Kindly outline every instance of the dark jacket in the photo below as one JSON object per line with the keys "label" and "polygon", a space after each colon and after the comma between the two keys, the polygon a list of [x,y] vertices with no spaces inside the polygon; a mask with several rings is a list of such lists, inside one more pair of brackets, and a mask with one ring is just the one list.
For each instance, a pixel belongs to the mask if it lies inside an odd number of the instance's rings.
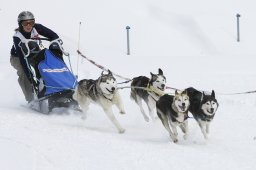
{"label": "dark jacket", "polygon": [[[20,41],[21,42],[20,38],[14,36],[13,39],[13,45],[11,49],[11,56],[14,57],[19,57],[21,65],[22,65],[25,72],[28,77],[29,73],[28,75],[28,69],[22,52],[19,46]],[[51,41],[59,38],[59,36],[54,32],[48,28],[40,24],[35,23],[34,27],[38,33],[40,35],[47,38]],[[28,33],[23,30],[20,30],[20,32],[26,39],[30,39],[31,37],[31,33]]]}

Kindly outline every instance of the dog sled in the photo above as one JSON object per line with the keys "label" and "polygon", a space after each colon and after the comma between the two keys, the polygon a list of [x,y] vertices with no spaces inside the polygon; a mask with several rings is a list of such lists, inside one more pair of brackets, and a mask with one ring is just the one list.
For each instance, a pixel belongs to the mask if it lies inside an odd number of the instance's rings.
{"label": "dog sled", "polygon": [[[67,108],[72,109],[79,110],[78,104],[72,97],[75,88],[77,84],[77,78],[73,75],[70,61],[69,59],[70,68],[66,65],[63,58],[63,54],[69,57],[68,53],[64,51],[62,45],[62,41],[59,39],[50,42],[49,48],[45,48],[42,46],[42,39],[33,40],[33,39],[25,42],[21,42],[19,45],[24,56],[29,72],[29,79],[33,88],[34,100],[29,103],[30,108],[39,112],[48,114],[55,108]],[[44,40],[48,39],[43,39]]]}

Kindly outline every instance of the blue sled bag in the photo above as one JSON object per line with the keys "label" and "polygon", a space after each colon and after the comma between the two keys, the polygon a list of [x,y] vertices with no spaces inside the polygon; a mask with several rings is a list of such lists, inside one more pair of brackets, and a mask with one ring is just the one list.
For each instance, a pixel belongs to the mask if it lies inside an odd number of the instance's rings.
{"label": "blue sled bag", "polygon": [[68,68],[64,62],[53,54],[50,50],[46,49],[45,52],[45,59],[41,61],[38,65],[38,68],[42,77],[43,78],[46,89],[45,95],[48,95],[53,93],[60,92],[66,90],[74,90],[77,84],[77,82],[76,78]]}

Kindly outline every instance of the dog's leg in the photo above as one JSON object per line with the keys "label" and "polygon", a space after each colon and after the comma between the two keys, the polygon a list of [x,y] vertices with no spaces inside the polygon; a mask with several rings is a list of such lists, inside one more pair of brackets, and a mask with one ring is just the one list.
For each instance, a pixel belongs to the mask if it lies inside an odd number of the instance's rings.
{"label": "dog's leg", "polygon": [[73,99],[77,101],[83,112],[82,115],[82,117],[80,118],[85,119],[86,119],[86,114],[88,109],[89,103],[88,99],[84,96],[83,96],[78,93],[78,89],[76,89],[74,94],[73,95]]}
{"label": "dog's leg", "polygon": [[156,106],[156,103],[154,99],[153,98],[149,96],[148,98],[148,102],[146,102],[148,107],[150,118],[151,116],[152,121],[155,121],[156,119],[155,115],[154,117],[154,112],[153,111]]}
{"label": "dog's leg", "polygon": [[113,101],[118,109],[119,109],[120,114],[125,114],[123,103],[121,98],[118,92],[116,92],[116,94],[114,96]]}
{"label": "dog's leg", "polygon": [[206,122],[206,133],[209,134],[209,122]]}
{"label": "dog's leg", "polygon": [[82,112],[82,117],[81,117],[84,121],[86,119],[87,115],[86,115],[89,108],[89,105],[90,103],[87,98],[83,97],[85,98],[81,98],[79,101],[81,102],[78,102],[82,109],[83,113]]}
{"label": "dog's leg", "polygon": [[116,127],[117,128],[119,133],[124,133],[125,131],[125,129],[121,127],[121,126],[117,120],[116,119],[113,113],[113,111],[111,107],[107,108],[103,108],[105,112],[109,118]]}
{"label": "dog's leg", "polygon": [[180,126],[181,129],[184,134],[183,138],[184,138],[186,141],[187,137],[188,132],[187,134],[188,130],[188,122],[186,119]]}
{"label": "dog's leg", "polygon": [[206,125],[205,121],[199,120],[198,123],[201,129],[201,131],[203,134],[205,139],[209,139],[208,138],[206,131]]}
{"label": "dog's leg", "polygon": [[143,116],[145,121],[148,122],[149,122],[149,117],[146,115],[144,110],[142,106],[142,98],[137,95],[136,96],[136,103],[139,105],[140,109],[140,110]]}
{"label": "dog's leg", "polygon": [[163,125],[168,132],[170,136],[170,137],[174,143],[176,143],[179,141],[177,139],[171,130],[169,126],[168,117],[166,115],[162,114],[163,113],[159,110],[157,110],[157,113],[160,119],[161,120]]}
{"label": "dog's leg", "polygon": [[[168,122],[168,118],[166,124],[167,122],[167,126],[170,130],[170,132],[169,132],[172,139],[174,143],[177,143],[178,142],[177,135],[178,135],[177,132],[176,126],[174,126],[170,121],[169,123],[170,119]],[[170,127],[171,125],[171,129]]]}
{"label": "dog's leg", "polygon": [[173,133],[177,139],[178,134],[177,129],[177,124],[174,122],[175,123],[169,122],[171,127],[173,131]]}

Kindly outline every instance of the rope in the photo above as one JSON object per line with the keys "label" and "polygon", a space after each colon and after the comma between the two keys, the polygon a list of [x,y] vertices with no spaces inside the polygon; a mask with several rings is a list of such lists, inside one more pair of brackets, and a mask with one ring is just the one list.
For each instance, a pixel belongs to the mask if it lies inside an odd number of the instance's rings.
{"label": "rope", "polygon": [[132,80],[129,80],[122,82],[116,84],[123,84],[128,83],[134,79],[130,79]]}
{"label": "rope", "polygon": [[[101,69],[105,71],[106,71],[110,70],[101,65],[96,63],[96,62],[90,59],[86,56],[79,51],[81,50],[77,50],[77,53],[87,60],[94,65]],[[122,84],[127,83],[133,80],[134,79],[127,78],[112,72],[112,74],[113,74],[118,77],[122,79],[127,80],[127,81],[119,83],[117,84]],[[166,86],[166,89],[178,90],[177,88],[173,88],[168,86]]]}
{"label": "rope", "polygon": [[[90,59],[83,54],[78,50],[77,51],[78,55],[80,55],[94,65],[101,69],[105,71],[106,71],[110,70],[105,67],[99,64],[98,64],[94,61]],[[256,93],[256,90],[252,90],[252,91],[241,92],[233,93],[221,93],[215,92],[218,93],[220,95],[234,95],[247,94]],[[117,84],[121,84],[128,83],[134,79],[127,78],[112,72],[112,74],[122,79],[127,80],[125,81]],[[119,89],[130,88],[136,88],[140,89],[149,90],[148,88],[140,87],[130,86],[127,86],[123,87],[118,87]],[[181,90],[179,89],[168,86],[166,86],[166,89],[177,90]],[[203,90],[198,90],[201,91]],[[206,90],[205,92],[207,92]]]}
{"label": "rope", "polygon": [[[239,92],[232,93],[228,93],[214,92],[217,93],[219,95],[236,95],[247,94],[256,93],[256,90],[251,90],[253,91]],[[210,94],[212,93],[208,91],[204,91],[198,90],[201,92],[205,92]]]}
{"label": "rope", "polygon": [[124,86],[122,87],[117,87],[117,89],[123,89],[127,88],[140,89],[148,91],[152,91],[152,90],[146,87],[130,86]]}
{"label": "rope", "polygon": [[[98,64],[94,61],[90,59],[84,55],[78,50],[77,49],[77,53],[90,62],[94,65],[101,69],[105,71],[106,71],[110,70],[108,69],[103,66]],[[116,76],[117,77],[121,78],[125,80],[132,80],[128,78],[127,78],[112,72],[112,74]]]}
{"label": "rope", "polygon": [[178,90],[180,89],[169,87],[170,86],[166,86],[166,89]]}
{"label": "rope", "polygon": [[144,87],[134,86],[124,86],[122,87],[117,87],[117,89],[123,89],[127,88],[136,89],[140,89],[145,90],[149,92],[153,92],[159,95],[160,96],[164,95],[161,93],[161,94],[153,89],[148,87]]}
{"label": "rope", "polygon": [[256,90],[252,90],[252,91],[241,92],[231,93],[219,93],[217,94],[224,95],[234,95],[247,94],[256,93]]}

